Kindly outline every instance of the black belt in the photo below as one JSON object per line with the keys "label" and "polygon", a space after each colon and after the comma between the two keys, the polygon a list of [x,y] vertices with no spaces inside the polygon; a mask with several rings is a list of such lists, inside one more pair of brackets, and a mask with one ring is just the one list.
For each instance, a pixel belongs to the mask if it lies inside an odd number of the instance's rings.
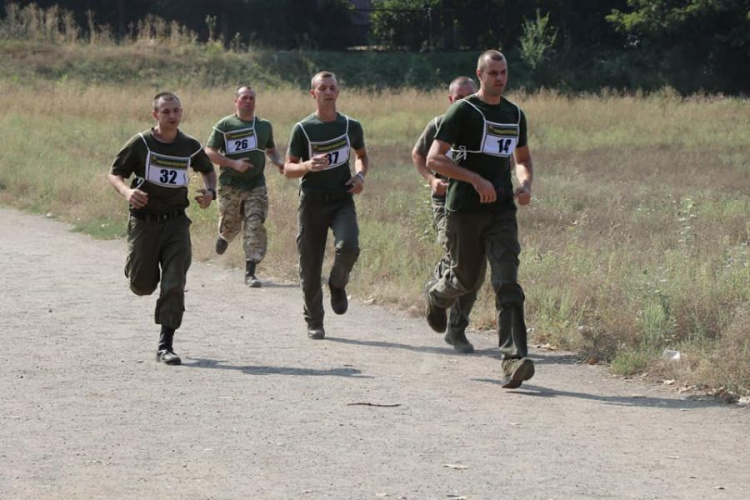
{"label": "black belt", "polygon": [[335,201],[353,197],[352,194],[345,191],[337,192],[329,192],[307,191],[301,191],[301,197],[313,200],[330,201]]}
{"label": "black belt", "polygon": [[180,209],[172,211],[157,213],[152,213],[133,211],[129,212],[131,216],[139,220],[149,222],[160,222],[169,221],[184,215],[185,213],[184,209]]}

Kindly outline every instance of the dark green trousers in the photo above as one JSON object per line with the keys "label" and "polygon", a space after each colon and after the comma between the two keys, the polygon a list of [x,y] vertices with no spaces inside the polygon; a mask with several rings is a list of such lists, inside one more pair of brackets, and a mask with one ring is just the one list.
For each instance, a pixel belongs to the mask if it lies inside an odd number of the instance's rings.
{"label": "dark green trousers", "polygon": [[185,307],[185,295],[186,275],[191,263],[192,251],[189,230],[191,222],[184,214],[174,219],[166,221],[143,221],[130,216],[128,228],[128,254],[125,267],[125,275],[129,278],[130,288],[136,295],[151,295],[160,283],[160,291],[155,310],[155,323],[174,329],[180,328]]}
{"label": "dark green trousers", "polygon": [[525,298],[522,288],[517,282],[520,248],[516,218],[514,212],[491,214],[475,214],[449,213],[447,217],[446,232],[448,252],[451,261],[439,279],[428,291],[428,298],[434,305],[447,309],[451,307],[462,297],[478,291],[483,282],[487,261],[490,267],[491,282],[496,298],[496,307],[500,350],[503,358],[518,358],[528,356],[527,337],[523,308]]}
{"label": "dark green trousers", "polygon": [[[445,252],[443,256],[436,265],[434,271],[434,275],[435,279],[439,279],[450,266],[450,257],[448,249],[448,243],[446,231],[447,221],[447,214],[445,206],[445,198],[437,198],[433,196],[431,199],[431,204],[433,215],[433,220],[438,242]],[[449,321],[448,326],[450,334],[459,334],[464,333],[469,324],[469,320],[470,314],[477,297],[477,291],[471,291],[460,296],[449,310]],[[482,261],[481,281],[477,289],[481,287],[485,273],[484,261]]]}
{"label": "dark green trousers", "polygon": [[328,281],[337,288],[344,288],[348,283],[350,273],[359,255],[359,231],[354,201],[352,196],[348,194],[335,195],[309,194],[302,192],[300,196],[300,204],[298,210],[298,226],[297,243],[299,255],[299,267],[301,286],[304,297],[304,316],[309,326],[322,326],[324,317],[322,286],[322,269],[326,248],[327,237],[329,229],[333,231],[335,246],[335,256]]}

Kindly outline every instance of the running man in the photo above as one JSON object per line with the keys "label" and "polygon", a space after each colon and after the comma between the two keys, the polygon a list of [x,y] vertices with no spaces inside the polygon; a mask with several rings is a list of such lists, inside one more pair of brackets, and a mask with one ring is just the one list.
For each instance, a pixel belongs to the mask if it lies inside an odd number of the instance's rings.
{"label": "running man", "polygon": [[[448,182],[447,178],[426,168],[427,155],[443,118],[442,115],[431,120],[417,141],[412,151],[412,161],[416,169],[428,183],[431,189],[431,204],[433,215],[433,220],[438,242],[445,251],[444,258],[439,261],[435,268],[435,279],[439,278],[450,264],[445,231],[446,221],[445,198]],[[472,353],[475,349],[466,337],[465,331],[468,326],[470,313],[476,299],[476,291],[472,291],[459,298],[450,309],[448,328],[444,338],[445,342],[453,346],[456,351],[464,353]],[[448,99],[451,104],[476,92],[475,84],[469,77],[459,76],[450,83]]]}
{"label": "running man", "polygon": [[[213,166],[197,140],[181,132],[178,127],[182,116],[181,102],[174,93],[163,92],[154,96],[152,115],[156,122],[155,127],[136,134],[126,143],[114,159],[108,179],[110,183],[129,203],[130,215],[128,226],[128,254],[124,272],[130,283],[130,289],[137,295],[150,295],[160,283],[160,292],[155,311],[155,323],[161,325],[156,360],[169,365],[179,365],[182,361],[173,349],[173,338],[176,330],[181,326],[185,305],[185,286],[192,255],[189,229],[191,222],[185,214],[188,203],[189,168],[201,173],[204,189],[199,189],[195,201],[205,210],[216,197],[216,176]],[[134,178],[129,187],[125,182],[132,174]]]}
{"label": "running man", "polygon": [[[362,127],[359,122],[337,112],[336,104],[340,89],[335,74],[323,70],[312,78],[310,94],[315,101],[316,111],[295,125],[292,131],[284,171],[286,178],[300,178],[300,202],[298,212],[298,232],[297,239],[300,277],[304,298],[304,314],[310,339],[321,339],[325,338],[321,276],[328,232],[331,228],[335,241],[335,258],[328,280],[332,310],[337,314],[344,314],[348,307],[347,286],[350,273],[359,255],[359,231],[353,196],[362,192],[369,165]],[[354,176],[350,169],[350,159],[354,156]]]}
{"label": "running man", "polygon": [[245,282],[247,286],[255,288],[262,286],[256,275],[256,267],[264,259],[267,249],[267,232],[264,224],[268,214],[268,199],[264,169],[266,155],[283,174],[283,161],[275,146],[271,123],[255,115],[256,93],[251,86],[241,86],[235,93],[235,113],[223,118],[215,125],[208,139],[205,151],[212,162],[220,167],[218,199],[219,207],[219,234],[215,248],[217,254],[224,254],[230,242],[243,230],[243,247],[246,261]]}
{"label": "running man", "polygon": [[[522,205],[530,204],[533,167],[527,140],[526,118],[520,108],[504,97],[508,76],[507,60],[498,50],[488,50],[480,55],[476,72],[481,87],[476,94],[453,104],[445,115],[428,155],[427,167],[451,178],[447,193],[446,208],[448,212],[446,230],[448,248],[451,264],[439,279],[429,279],[426,288],[427,307],[426,314],[428,323],[436,331],[444,331],[447,324],[446,312],[460,297],[477,290],[483,278],[486,260],[490,264],[492,286],[496,296],[498,332],[504,379],[503,387],[516,388],[534,375],[534,365],[528,354],[524,307],[525,296],[517,278],[520,252],[515,201]],[[518,186],[514,191],[512,180],[512,160],[515,160],[515,175]],[[451,159],[446,155],[451,150]]]}

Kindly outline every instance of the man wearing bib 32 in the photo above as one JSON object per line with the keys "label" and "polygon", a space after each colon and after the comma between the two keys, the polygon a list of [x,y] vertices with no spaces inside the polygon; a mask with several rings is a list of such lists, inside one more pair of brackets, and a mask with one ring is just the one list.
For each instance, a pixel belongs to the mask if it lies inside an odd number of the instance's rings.
{"label": "man wearing bib 32", "polygon": [[264,259],[267,248],[267,233],[264,225],[268,212],[268,200],[264,171],[266,154],[282,173],[283,161],[275,147],[271,123],[255,116],[256,92],[251,86],[241,86],[235,93],[235,114],[223,118],[212,129],[205,150],[212,162],[220,167],[218,200],[219,206],[219,236],[216,242],[216,252],[223,255],[228,245],[244,227],[243,244],[246,262],[245,283],[252,288],[260,287],[261,283],[256,277],[256,266]]}
{"label": "man wearing bib 32", "polygon": [[[447,179],[441,175],[430,170],[426,166],[427,155],[444,116],[438,116],[429,122],[412,150],[412,160],[416,169],[428,183],[431,189],[431,203],[434,226],[436,230],[438,242],[446,252],[444,256],[435,267],[435,277],[439,278],[450,263],[450,259],[447,253],[447,243],[445,232],[446,221],[445,198],[447,186]],[[464,353],[470,353],[474,351],[474,346],[466,339],[465,330],[468,326],[470,313],[476,299],[476,292],[471,292],[460,297],[450,309],[447,331],[444,338],[447,343],[453,346],[455,350]],[[455,78],[450,84],[448,99],[451,104],[476,92],[475,84],[471,79],[465,76]]]}
{"label": "man wearing bib 32", "polygon": [[[527,335],[524,317],[524,293],[517,280],[520,249],[514,199],[522,206],[530,203],[533,168],[527,140],[527,126],[524,114],[520,108],[503,97],[508,77],[506,58],[498,51],[488,50],[479,57],[476,73],[480,82],[480,90],[474,95],[453,104],[445,115],[428,155],[427,167],[450,178],[446,206],[448,213],[446,231],[451,264],[438,280],[429,280],[426,289],[428,323],[435,331],[444,331],[447,323],[446,310],[460,297],[478,289],[484,274],[484,262],[489,261],[492,286],[496,296],[498,330],[504,380],[503,387],[516,388],[534,375],[534,364],[527,356]],[[514,192],[511,176],[512,160],[515,160],[515,174],[518,185]],[[445,155],[451,150],[452,159]]]}
{"label": "man wearing bib 32", "polygon": [[[183,110],[179,100],[173,93],[159,93],[154,98],[152,115],[157,122],[156,126],[136,135],[128,141],[115,158],[108,179],[110,183],[130,204],[130,216],[128,226],[128,253],[124,273],[129,279],[131,290],[137,295],[150,295],[160,283],[160,292],[155,311],[155,323],[161,325],[161,330],[156,358],[167,365],[178,365],[182,362],[173,349],[174,332],[181,326],[184,309],[186,275],[191,262],[190,222],[185,213],[188,201],[189,168],[201,173],[204,189],[198,190],[199,195],[194,198],[201,208],[207,208],[215,197],[216,176],[213,166],[197,140],[178,130]],[[124,180],[132,175],[136,176],[129,187]]]}
{"label": "man wearing bib 32", "polygon": [[[337,314],[344,314],[348,306],[346,288],[351,270],[359,255],[359,232],[353,196],[362,192],[369,164],[362,128],[359,122],[337,112],[336,105],[339,89],[335,75],[330,72],[321,72],[312,77],[310,95],[315,99],[316,112],[293,126],[284,171],[286,178],[300,178],[300,202],[298,210],[298,232],[297,239],[300,277],[304,298],[304,316],[307,323],[308,336],[313,339],[325,338],[321,275],[329,227],[335,237],[335,257],[328,281],[332,309]],[[353,155],[355,175],[350,172],[350,159]]]}

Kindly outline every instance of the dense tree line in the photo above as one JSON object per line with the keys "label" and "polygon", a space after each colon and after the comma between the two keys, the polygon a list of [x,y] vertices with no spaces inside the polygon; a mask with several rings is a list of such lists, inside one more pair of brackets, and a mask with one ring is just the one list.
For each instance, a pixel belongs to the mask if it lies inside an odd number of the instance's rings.
{"label": "dense tree line", "polygon": [[538,86],[559,86],[577,89],[599,85],[617,88],[651,88],[668,84],[686,93],[701,90],[746,93],[750,90],[750,0],[364,0],[76,0],[14,0],[20,7],[32,3],[44,8],[54,5],[73,11],[84,27],[92,16],[98,24],[109,25],[118,39],[125,39],[136,22],[151,14],[179,23],[196,32],[201,40],[218,40],[228,45],[259,45],[268,48],[342,50],[358,44],[380,49],[417,51],[478,50],[496,46],[524,65],[529,81]]}

